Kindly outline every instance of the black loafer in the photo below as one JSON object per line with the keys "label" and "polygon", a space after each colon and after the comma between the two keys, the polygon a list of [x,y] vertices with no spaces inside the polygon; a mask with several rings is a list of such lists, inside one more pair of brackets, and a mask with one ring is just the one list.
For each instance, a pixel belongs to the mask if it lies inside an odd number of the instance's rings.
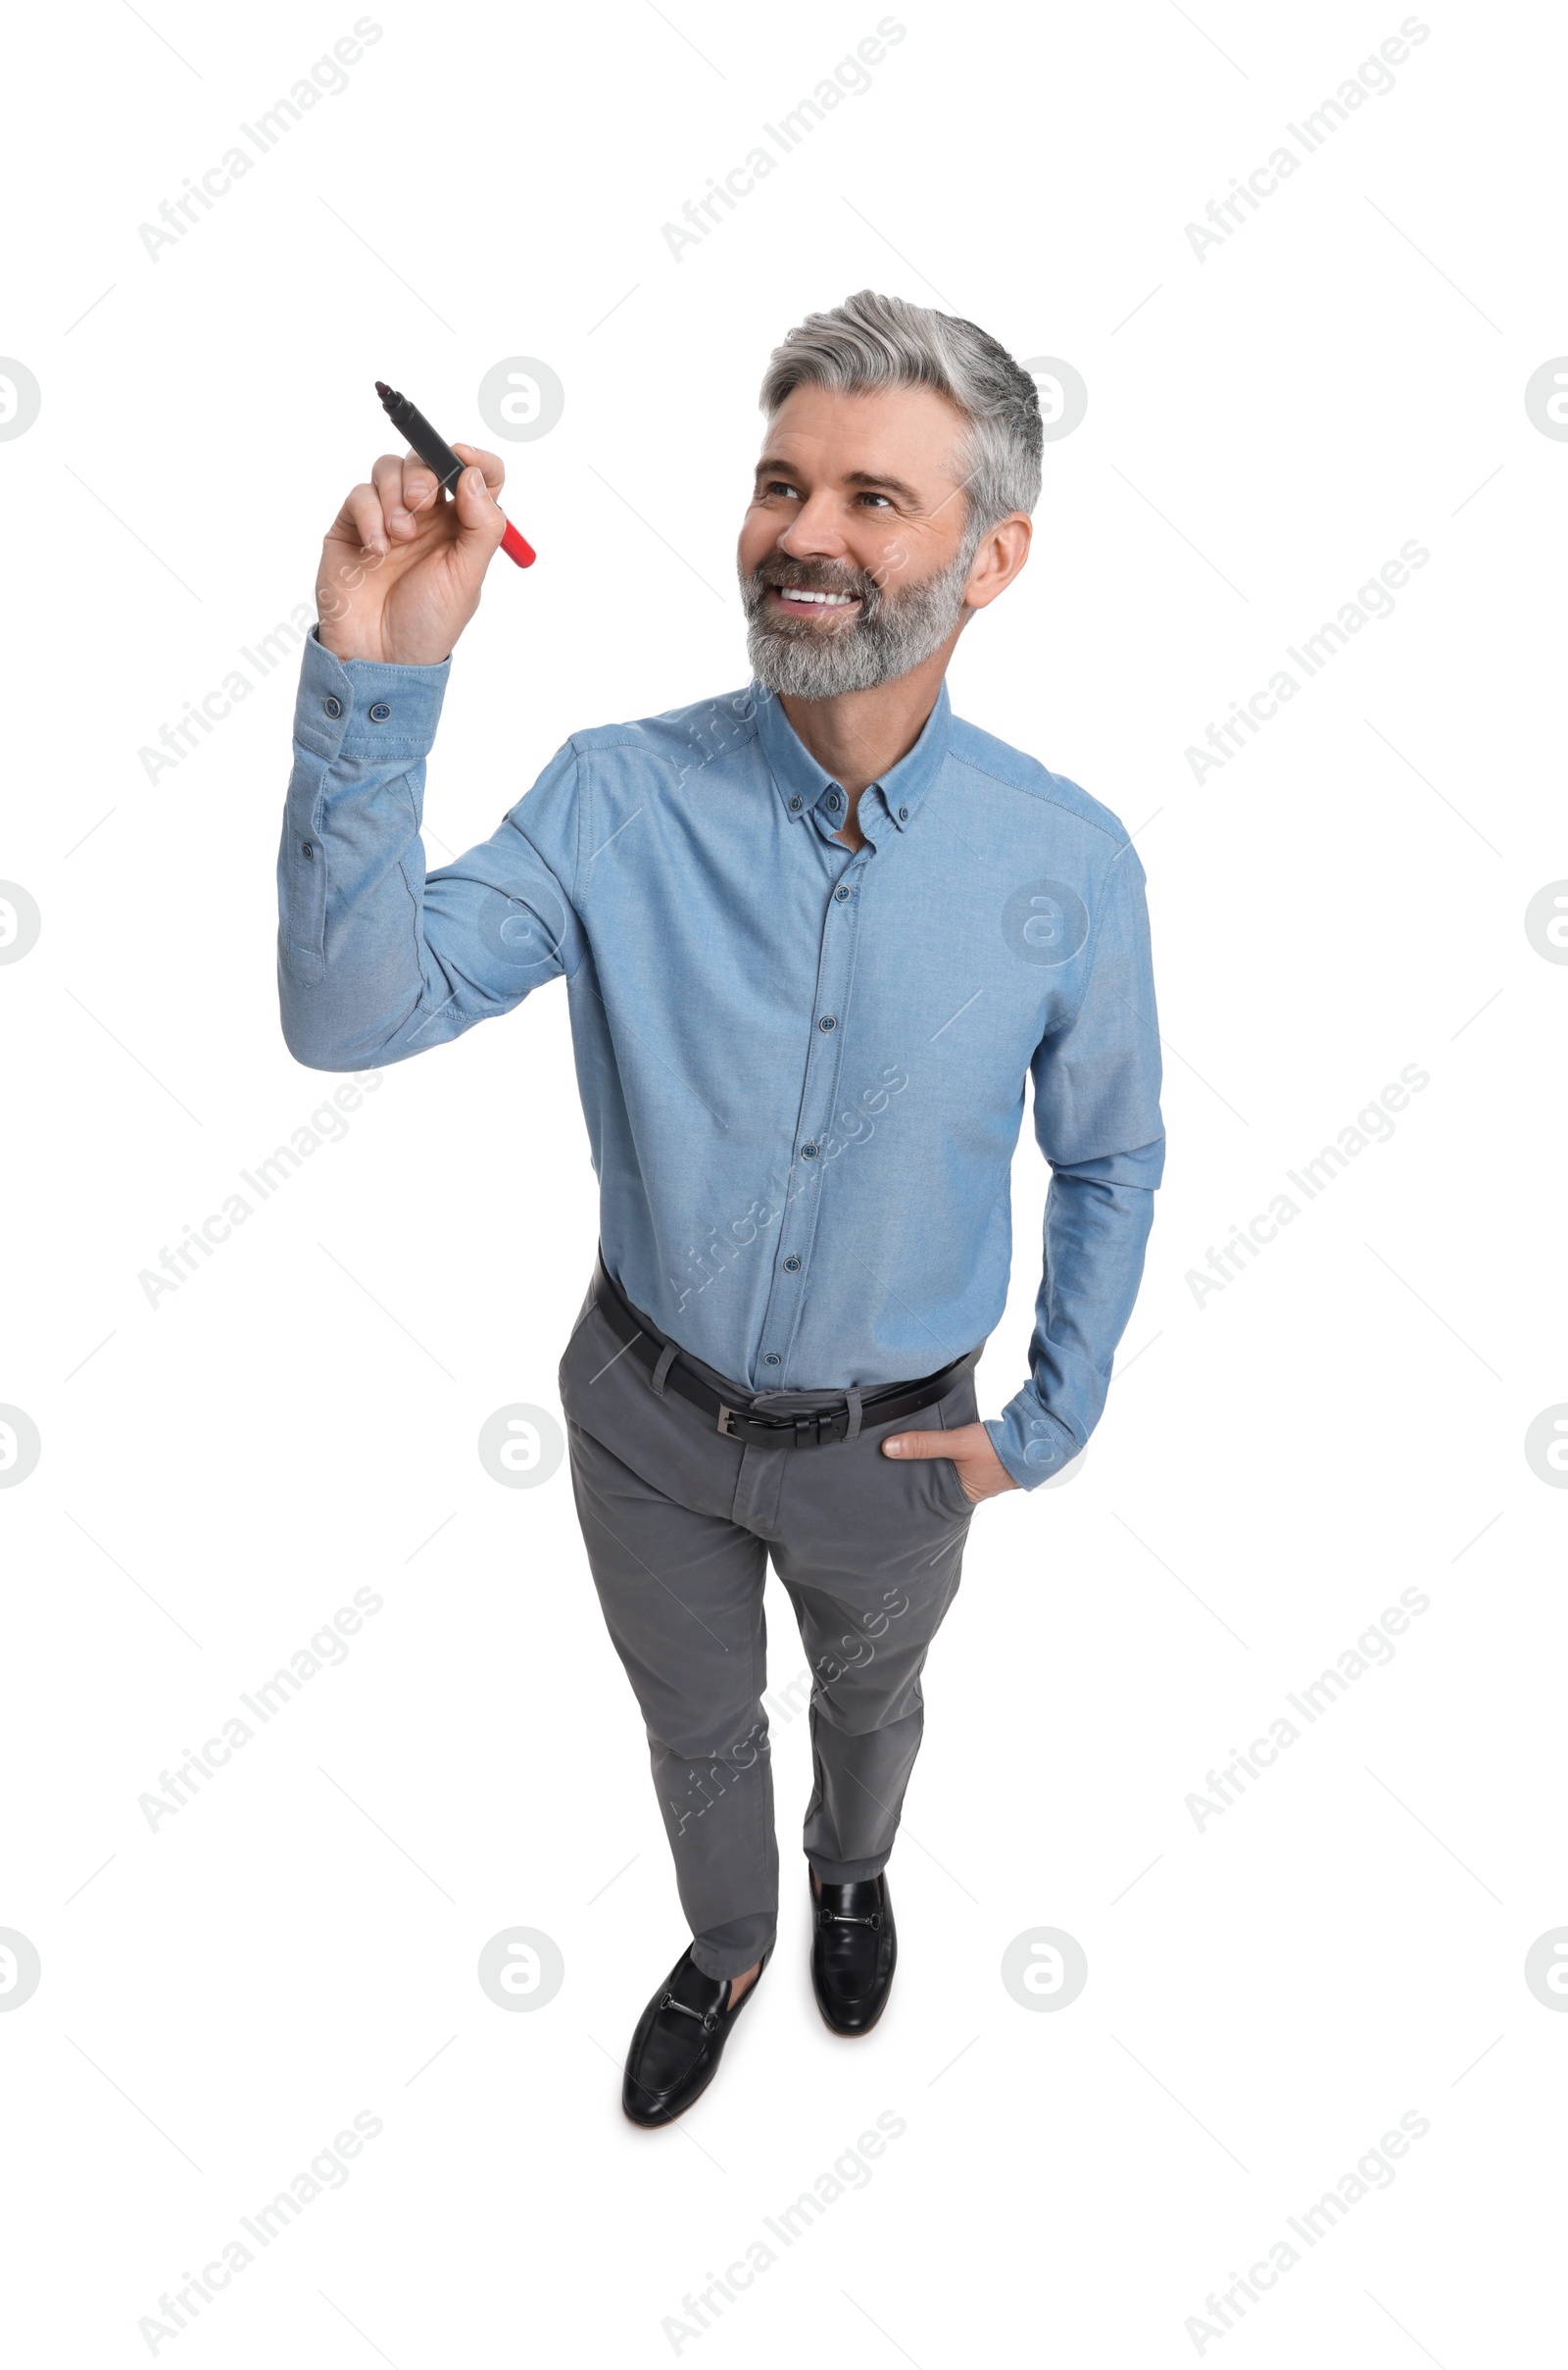
{"label": "black loafer", "polygon": [[874,1879],[845,1884],[821,1884],[819,1894],[813,1885],[814,1927],[811,1955],[812,1985],[818,2007],[829,2028],[841,2036],[858,2037],[872,2030],[887,2004],[897,1958],[897,1936],[885,1873]]}
{"label": "black loafer", "polygon": [[733,2008],[726,2006],[730,1979],[710,1978],[694,1963],[689,1947],[643,2011],[628,2050],[621,2102],[628,2119],[647,2129],[670,2124],[696,2100],[715,2075],[730,2030],[760,1982],[772,1948],[761,1956],[759,1972]]}

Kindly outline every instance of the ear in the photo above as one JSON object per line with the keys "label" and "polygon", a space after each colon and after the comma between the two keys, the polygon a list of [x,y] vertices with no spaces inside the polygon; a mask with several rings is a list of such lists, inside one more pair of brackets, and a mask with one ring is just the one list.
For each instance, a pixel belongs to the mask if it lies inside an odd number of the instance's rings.
{"label": "ear", "polygon": [[990,605],[1017,576],[1028,560],[1032,536],[1032,521],[1025,513],[1011,513],[983,534],[973,557],[965,588],[965,607],[978,610]]}

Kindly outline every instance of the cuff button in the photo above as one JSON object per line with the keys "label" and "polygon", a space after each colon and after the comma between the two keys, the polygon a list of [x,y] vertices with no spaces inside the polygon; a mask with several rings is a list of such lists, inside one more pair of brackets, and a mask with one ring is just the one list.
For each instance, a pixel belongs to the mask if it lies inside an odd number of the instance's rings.
{"label": "cuff button", "polygon": [[369,708],[368,715],[370,720],[377,722],[386,720],[390,717],[391,712],[389,705],[382,703],[377,703]]}
{"label": "cuff button", "polygon": [[330,717],[335,719],[342,715],[342,702],[334,695],[328,695],[323,701],[324,713]]}

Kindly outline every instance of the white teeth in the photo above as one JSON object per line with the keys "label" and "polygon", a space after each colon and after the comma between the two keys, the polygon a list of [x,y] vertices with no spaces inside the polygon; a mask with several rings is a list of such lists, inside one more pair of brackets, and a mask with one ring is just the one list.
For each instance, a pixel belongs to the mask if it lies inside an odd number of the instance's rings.
{"label": "white teeth", "polygon": [[802,601],[830,606],[850,606],[854,597],[825,592],[787,587],[777,588],[783,596],[796,601]]}

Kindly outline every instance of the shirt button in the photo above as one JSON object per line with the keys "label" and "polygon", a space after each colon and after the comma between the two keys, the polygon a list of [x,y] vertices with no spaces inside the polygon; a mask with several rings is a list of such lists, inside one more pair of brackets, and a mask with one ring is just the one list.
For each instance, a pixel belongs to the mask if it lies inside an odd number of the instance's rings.
{"label": "shirt button", "polygon": [[342,713],[342,704],[335,695],[328,695],[323,701],[323,708],[326,715],[334,719],[340,716]]}
{"label": "shirt button", "polygon": [[908,807],[901,805],[898,811],[899,819],[906,822],[908,818]]}
{"label": "shirt button", "polygon": [[368,713],[369,719],[377,722],[387,720],[392,713],[388,704],[378,703],[369,708]]}
{"label": "shirt button", "polygon": [[782,1261],[785,1271],[793,1274],[800,1270],[802,1262],[798,1255],[791,1255]]}
{"label": "shirt button", "polygon": [[827,794],[825,803],[829,811],[836,811],[840,804],[840,799],[836,792]]}
{"label": "shirt button", "polygon": [[788,803],[791,812],[800,812],[803,802],[800,796],[792,796]]}
{"label": "shirt button", "polygon": [[808,1160],[815,1160],[819,1155],[819,1146],[814,1142],[808,1142],[802,1147],[802,1158]]}
{"label": "shirt button", "polygon": [[308,840],[301,845],[301,854],[305,859],[314,861],[315,851],[313,843]]}
{"label": "shirt button", "polygon": [[833,893],[835,902],[847,902],[853,894],[847,886],[839,886]]}
{"label": "shirt button", "polygon": [[818,1022],[818,1029],[826,1034],[834,1030],[837,1024],[834,1015],[823,1015]]}
{"label": "shirt button", "polygon": [[764,1354],[763,1364],[770,1366],[778,1366],[781,1362],[780,1355],[770,1353]]}

